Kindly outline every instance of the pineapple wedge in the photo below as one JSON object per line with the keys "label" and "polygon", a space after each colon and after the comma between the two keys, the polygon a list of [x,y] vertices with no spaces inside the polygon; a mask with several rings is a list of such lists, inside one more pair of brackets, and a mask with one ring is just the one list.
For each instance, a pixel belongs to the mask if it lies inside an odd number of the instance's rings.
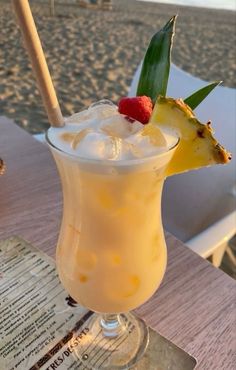
{"label": "pineapple wedge", "polygon": [[178,133],[180,140],[172,159],[167,169],[167,176],[169,176],[194,169],[215,164],[223,164],[229,162],[231,156],[216,140],[213,136],[213,132],[209,121],[207,124],[203,124],[198,121],[190,107],[184,103],[182,99],[164,98],[166,97],[159,96],[156,103],[151,117],[149,123],[159,125],[157,127],[171,129]]}

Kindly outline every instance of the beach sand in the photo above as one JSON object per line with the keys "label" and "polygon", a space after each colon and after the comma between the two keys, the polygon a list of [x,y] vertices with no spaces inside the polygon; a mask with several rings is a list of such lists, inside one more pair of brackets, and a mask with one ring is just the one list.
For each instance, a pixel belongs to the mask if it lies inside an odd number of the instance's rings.
{"label": "beach sand", "polygon": [[[98,99],[107,98],[117,102],[119,98],[126,95],[134,73],[144,54],[151,36],[166,23],[171,16],[178,13],[178,17],[172,59],[177,66],[207,81],[216,80],[223,80],[226,86],[235,87],[236,56],[235,51],[236,38],[235,25],[235,13],[228,11],[166,5],[161,4],[136,2],[132,0],[114,0],[114,10],[108,11],[81,8],[71,2],[55,1],[56,7],[56,17],[50,17],[48,1],[41,2],[37,0],[31,2],[35,18],[49,66],[62,109],[65,116],[82,109]],[[48,127],[48,123],[26,53],[23,47],[19,30],[16,25],[10,2],[1,0],[0,5],[0,115],[4,115],[14,119],[20,126],[32,133],[43,132]]]}

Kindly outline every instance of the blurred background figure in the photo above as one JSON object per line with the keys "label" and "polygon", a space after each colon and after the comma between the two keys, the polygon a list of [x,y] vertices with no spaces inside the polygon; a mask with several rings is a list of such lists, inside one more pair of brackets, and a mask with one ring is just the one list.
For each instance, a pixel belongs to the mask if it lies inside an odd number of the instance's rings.
{"label": "blurred background figure", "polygon": [[78,0],[78,4],[83,7],[94,7],[96,6],[102,8],[104,10],[111,10],[112,8],[112,0]]}
{"label": "blurred background figure", "polygon": [[112,0],[102,0],[101,3],[102,8],[106,10],[111,10],[112,8]]}

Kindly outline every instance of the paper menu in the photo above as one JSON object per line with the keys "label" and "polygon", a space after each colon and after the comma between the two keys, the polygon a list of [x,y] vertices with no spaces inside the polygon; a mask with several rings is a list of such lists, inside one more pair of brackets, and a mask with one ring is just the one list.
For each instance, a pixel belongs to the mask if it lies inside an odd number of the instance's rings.
{"label": "paper menu", "polygon": [[[77,304],[71,299],[63,288],[58,278],[54,260],[19,237],[13,237],[0,242],[0,370],[83,370],[87,369],[76,356],[76,352],[79,347],[81,338],[90,334],[85,322],[94,314]],[[147,352],[140,362],[131,369],[133,370],[193,370],[196,364],[195,359],[156,332],[150,329],[150,341]],[[83,359],[92,358],[95,365],[104,363],[118,346],[126,346],[126,340],[117,338],[112,345],[109,352],[98,342],[94,341],[92,345],[88,347],[83,355]],[[131,330],[132,322],[126,322]],[[107,370],[113,370],[108,365]]]}
{"label": "paper menu", "polygon": [[81,323],[82,318],[86,314],[85,318],[92,314],[82,307],[78,306],[74,308],[60,282],[55,268],[55,264],[52,259],[23,240],[17,237],[14,237],[0,243],[0,369],[3,370],[23,369],[21,370],[36,369],[48,369],[41,366],[45,360],[51,356],[48,352],[58,350],[60,346],[65,345],[72,335],[71,330],[78,327]]}

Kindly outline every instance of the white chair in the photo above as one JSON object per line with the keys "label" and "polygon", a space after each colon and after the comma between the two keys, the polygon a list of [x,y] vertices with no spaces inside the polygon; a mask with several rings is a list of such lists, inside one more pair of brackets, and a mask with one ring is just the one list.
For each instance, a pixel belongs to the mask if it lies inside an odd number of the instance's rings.
{"label": "white chair", "polygon": [[[236,207],[235,192],[236,170],[236,90],[225,87],[217,87],[196,110],[196,114],[203,123],[211,119],[216,138],[232,153],[233,157],[231,163],[225,166],[213,166],[167,178],[163,194],[163,221],[165,228],[181,240],[205,259],[212,255],[212,263],[216,266],[220,265],[225,249],[234,264],[236,260],[228,246],[228,242],[236,232]],[[174,65],[171,66],[167,95],[172,97],[185,98],[200,88],[206,85],[207,83],[183,71]],[[129,96],[135,96],[141,68],[140,64],[135,74],[129,92]]]}
{"label": "white chair", "polygon": [[45,143],[45,134],[43,133],[38,133],[40,134],[35,134],[33,135],[35,139],[42,143]]}

